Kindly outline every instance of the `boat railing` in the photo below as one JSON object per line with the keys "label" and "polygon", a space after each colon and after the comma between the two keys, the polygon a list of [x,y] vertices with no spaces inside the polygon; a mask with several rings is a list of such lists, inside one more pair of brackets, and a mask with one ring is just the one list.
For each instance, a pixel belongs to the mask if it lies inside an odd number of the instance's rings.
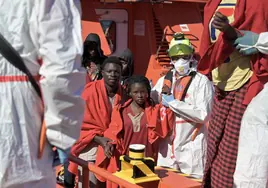
{"label": "boat railing", "polygon": [[71,155],[69,156],[69,160],[77,164],[82,167],[82,176],[78,178],[83,178],[78,181],[81,182],[82,182],[82,188],[89,188],[89,172],[91,172],[99,176],[103,177],[107,180],[116,184],[119,185],[120,188],[141,188],[143,187],[133,184],[129,183],[129,182],[114,175],[103,169],[98,167],[93,164],[89,163],[86,161]]}

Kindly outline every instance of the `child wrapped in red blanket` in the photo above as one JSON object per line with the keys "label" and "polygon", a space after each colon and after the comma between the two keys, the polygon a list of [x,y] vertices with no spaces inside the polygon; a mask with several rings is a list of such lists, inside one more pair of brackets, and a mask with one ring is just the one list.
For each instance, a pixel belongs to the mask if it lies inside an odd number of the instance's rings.
{"label": "child wrapped in red blanket", "polygon": [[[174,122],[174,116],[171,110],[161,105],[154,105],[150,99],[150,91],[151,89],[149,80],[143,76],[133,76],[128,81],[127,89],[128,93],[131,98],[126,103],[119,105],[113,110],[111,122],[108,129],[104,132],[104,136],[111,139],[113,141],[109,143],[103,148],[99,146],[98,150],[96,164],[100,167],[107,169],[111,173],[115,172],[118,168],[119,157],[122,155],[128,154],[129,145],[134,144],[142,144],[146,146],[145,152],[145,156],[154,158],[156,161],[158,150],[158,146],[159,138],[163,138],[167,136],[173,128]],[[101,181],[106,181],[101,177],[96,177]],[[110,182],[107,182],[107,187],[112,186]]]}

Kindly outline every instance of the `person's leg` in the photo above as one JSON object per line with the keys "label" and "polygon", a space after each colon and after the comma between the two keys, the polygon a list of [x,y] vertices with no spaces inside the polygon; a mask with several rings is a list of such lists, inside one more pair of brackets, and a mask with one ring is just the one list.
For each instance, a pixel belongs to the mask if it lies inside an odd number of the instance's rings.
{"label": "person's leg", "polygon": [[[80,154],[79,157],[80,158],[90,163],[95,164],[96,155],[97,151],[97,144],[95,142],[91,142],[83,151],[84,152]],[[97,178],[95,176],[92,172],[89,172],[89,181],[90,187],[96,187],[98,182],[97,183]],[[80,166],[78,170],[79,180],[83,180],[82,179],[83,175],[82,173],[82,169]],[[80,181],[78,183],[78,187],[82,187],[82,182]]]}
{"label": "person's leg", "polygon": [[224,128],[228,114],[231,105],[228,101],[232,100],[232,96],[226,96],[224,92],[223,92],[217,88],[216,89],[213,102],[213,103],[211,115],[208,130],[208,136],[207,145],[206,160],[203,179],[202,187],[207,188],[211,187],[211,172],[212,164],[215,158],[220,141],[224,131]]}
{"label": "person's leg", "polygon": [[215,137],[216,140],[220,141],[216,146],[217,150],[216,151],[214,160],[212,161],[211,172],[211,187],[224,188],[229,188],[233,187],[233,175],[235,170],[237,154],[238,146],[238,142],[242,118],[244,113],[247,106],[243,104],[244,97],[247,90],[247,83],[243,87],[236,91],[228,92],[226,103],[230,107],[227,113],[227,116],[225,121],[222,134],[219,138]]}
{"label": "person's leg", "polygon": [[64,186],[67,188],[73,188],[75,185],[75,174],[71,174],[73,173],[69,172],[68,168],[69,164],[69,161],[66,161],[64,164]]}
{"label": "person's leg", "polygon": [[[104,188],[106,187],[106,183],[104,182],[99,181],[94,174],[95,173],[89,172],[89,187],[92,188]],[[78,188],[81,188],[82,186],[82,181],[81,181],[83,177],[82,171],[82,167],[78,167],[79,180],[78,184]],[[87,162],[93,164],[96,162],[94,161],[89,161]]]}
{"label": "person's leg", "polygon": [[69,162],[68,158],[68,154],[62,150],[61,149],[57,149],[57,155],[59,155],[54,158],[54,166],[58,164],[56,163],[62,164],[62,166],[58,174],[57,179],[57,183],[63,185],[67,186],[68,187],[74,187],[75,175],[71,174],[68,170]]}
{"label": "person's leg", "polygon": [[236,164],[236,169],[234,175],[234,187],[240,188],[249,187],[253,187],[264,188],[268,187],[268,123],[268,87],[265,87],[260,94],[255,97],[251,102],[248,107],[244,115],[242,120],[239,140],[238,153]]}
{"label": "person's leg", "polygon": [[175,157],[173,152],[172,151],[172,138],[169,136],[163,139],[159,142],[159,148],[158,153],[157,166],[167,167],[169,168],[173,168],[177,169],[178,165],[176,163]]}

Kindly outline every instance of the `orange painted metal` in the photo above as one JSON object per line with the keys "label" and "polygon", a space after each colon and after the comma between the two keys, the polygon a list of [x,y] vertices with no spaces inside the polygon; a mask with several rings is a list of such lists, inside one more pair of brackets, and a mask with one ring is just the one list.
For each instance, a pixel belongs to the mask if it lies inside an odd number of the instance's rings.
{"label": "orange painted metal", "polygon": [[[177,2],[158,4],[152,4],[147,2],[129,3],[103,3],[94,1],[82,0],[82,4],[83,18],[82,16],[83,24],[83,36],[86,36],[89,32],[94,30],[100,34],[102,43],[103,43],[102,48],[106,54],[109,54],[109,47],[101,29],[96,15],[94,9],[125,9],[128,13],[128,39],[127,44],[134,55],[134,74],[141,74],[145,75],[155,83],[167,70],[165,67],[155,60],[157,50],[159,46],[158,41],[159,36],[156,35],[156,32],[163,31],[168,27],[169,27],[176,31],[180,31],[180,24],[187,24],[190,30],[189,33],[194,34],[198,39],[192,43],[197,47],[197,53],[198,51],[201,33],[203,29],[202,22],[202,15],[199,5],[205,3],[198,3],[200,0],[193,0],[186,2]],[[135,35],[134,31],[135,29],[135,21],[137,20],[144,21],[145,27],[144,36]],[[159,23],[159,27],[157,31],[154,25],[154,14]],[[161,34],[159,38],[163,38]],[[98,23],[92,23],[97,21]],[[120,39],[120,36],[116,37]]]}
{"label": "orange painted metal", "polygon": [[[137,185],[132,184],[122,179],[117,177],[110,173],[83,160],[75,157],[73,156],[68,157],[71,161],[76,163],[83,168],[82,187],[83,188],[87,188],[89,187],[88,182],[89,184],[89,171],[93,173],[106,178],[106,179],[119,185],[119,187],[132,188],[153,188],[151,187],[160,188],[199,188],[201,185],[201,183],[192,179],[187,178],[177,173],[178,172],[171,171],[167,169],[158,167],[155,169],[155,173],[160,177],[160,181],[156,182],[150,182]],[[57,185],[57,188],[63,188],[59,185]]]}
{"label": "orange painted metal", "polygon": [[44,119],[41,127],[41,129],[39,139],[38,155],[38,159],[41,159],[43,154],[44,149],[47,142],[46,133],[46,125]]}
{"label": "orange painted metal", "polygon": [[131,188],[141,188],[140,186],[132,184],[110,173],[105,170],[83,160],[75,157],[71,155],[69,158],[70,160],[71,161],[77,164],[83,168],[83,175],[82,184],[82,188],[88,188],[89,178],[89,171],[94,173],[95,174],[106,178],[107,180],[119,185],[120,187]]}
{"label": "orange painted metal", "polygon": [[156,169],[156,173],[161,179],[160,183],[159,184],[158,188],[199,188],[201,187],[201,183],[188,178],[182,176],[175,172],[171,171],[168,170],[163,168],[158,168],[160,169]]}
{"label": "orange painted metal", "polygon": [[107,55],[111,54],[111,51],[109,45],[107,41],[100,23],[98,17],[96,16],[94,3],[89,1],[82,1],[81,4],[83,10],[82,15],[82,36],[84,41],[89,33],[94,33],[98,34],[101,40],[101,45],[105,55]]}

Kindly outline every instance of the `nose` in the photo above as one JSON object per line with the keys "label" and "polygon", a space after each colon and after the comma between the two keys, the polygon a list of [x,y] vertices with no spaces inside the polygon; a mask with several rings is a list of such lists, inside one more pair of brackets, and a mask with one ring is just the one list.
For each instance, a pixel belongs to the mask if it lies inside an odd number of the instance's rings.
{"label": "nose", "polygon": [[138,92],[137,95],[138,98],[142,98],[142,93],[140,92]]}

